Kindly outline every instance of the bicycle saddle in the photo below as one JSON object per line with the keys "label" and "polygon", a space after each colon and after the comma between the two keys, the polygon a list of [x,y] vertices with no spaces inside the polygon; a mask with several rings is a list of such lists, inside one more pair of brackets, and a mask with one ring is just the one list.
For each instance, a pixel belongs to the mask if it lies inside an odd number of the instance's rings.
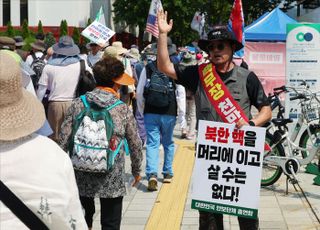
{"label": "bicycle saddle", "polygon": [[274,125],[279,126],[283,126],[289,123],[291,123],[294,121],[290,118],[285,118],[287,119],[283,118],[275,118],[271,120]]}

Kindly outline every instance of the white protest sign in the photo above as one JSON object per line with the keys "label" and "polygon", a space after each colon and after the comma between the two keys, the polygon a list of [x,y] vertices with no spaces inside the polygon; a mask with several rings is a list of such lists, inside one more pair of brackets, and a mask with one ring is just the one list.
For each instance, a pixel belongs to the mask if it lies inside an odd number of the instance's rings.
{"label": "white protest sign", "polygon": [[250,218],[257,218],[260,193],[260,184],[264,149],[265,133],[265,128],[246,126],[240,129],[235,129],[235,125],[224,123],[200,120],[199,123],[196,156],[192,180],[192,208],[203,211],[220,213],[233,215]]}
{"label": "white protest sign", "polygon": [[95,21],[91,23],[88,27],[84,29],[81,33],[83,36],[89,39],[93,42],[103,47],[108,41],[108,40],[116,33],[104,25],[99,22],[95,20]]}

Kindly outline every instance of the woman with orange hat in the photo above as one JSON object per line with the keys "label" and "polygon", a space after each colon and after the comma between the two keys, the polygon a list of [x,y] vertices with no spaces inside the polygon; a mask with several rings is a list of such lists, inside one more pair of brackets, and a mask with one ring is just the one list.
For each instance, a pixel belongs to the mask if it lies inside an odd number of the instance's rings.
{"label": "woman with orange hat", "polygon": [[[119,153],[115,156],[113,168],[105,174],[101,175],[85,172],[75,170],[75,173],[80,195],[80,199],[85,211],[85,219],[90,230],[92,227],[93,216],[95,212],[94,198],[99,196],[101,207],[101,223],[102,229],[120,229],[122,210],[122,203],[123,197],[126,193],[125,182],[125,171],[124,167],[125,155],[125,151],[121,149]],[[105,108],[115,104],[119,99],[118,91],[121,86],[134,84],[134,79],[125,73],[124,67],[121,61],[113,57],[105,57],[94,65],[93,71],[97,86],[94,90],[85,94],[88,103],[101,108]],[[113,133],[116,143],[125,138],[128,143],[132,164],[132,174],[135,179],[133,185],[137,184],[140,180],[141,164],[143,156],[142,153],[142,144],[137,132],[136,123],[132,112],[126,104],[122,103],[109,110],[114,126]],[[85,108],[80,98],[76,98],[73,102],[66,115],[61,128],[60,137],[60,146],[67,151],[69,142],[72,137],[72,127],[77,115]]]}

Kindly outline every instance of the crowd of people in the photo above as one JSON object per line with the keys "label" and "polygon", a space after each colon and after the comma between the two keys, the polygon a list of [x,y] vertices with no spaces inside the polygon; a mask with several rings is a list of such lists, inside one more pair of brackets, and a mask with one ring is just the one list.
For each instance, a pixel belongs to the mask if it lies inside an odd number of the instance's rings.
{"label": "crowd of people", "polygon": [[[172,21],[167,22],[166,13],[158,12],[159,36],[157,43],[152,43],[140,51],[138,45],[133,45],[127,50],[119,40],[105,47],[93,42],[79,48],[70,36],[62,36],[54,46],[47,47],[41,36],[31,44],[32,49],[29,53],[21,49],[24,44],[22,37],[0,37],[0,133],[1,181],[50,229],[92,229],[93,216],[95,212],[94,198],[99,198],[101,206],[101,229],[120,229],[123,197],[126,193],[124,164],[125,154],[129,152],[135,186],[141,180],[142,146],[146,146],[146,166],[145,171],[149,192],[158,190],[159,149],[162,144],[164,153],[164,163],[161,171],[164,183],[171,183],[174,176],[172,165],[174,157],[174,146],[173,131],[177,122],[181,131],[181,139],[195,140],[198,119],[217,121],[221,119],[209,102],[200,81],[198,65],[208,63],[212,63],[228,88],[250,119],[249,124],[261,126],[271,117],[271,110],[260,82],[254,73],[235,65],[232,59],[233,53],[243,47],[225,26],[215,26],[208,34],[208,39],[198,41],[199,48],[177,47],[167,35],[172,27]],[[73,169],[71,158],[84,144],[75,145],[75,138],[79,133],[74,128],[82,112],[90,105],[96,111],[102,111],[107,107],[113,124],[112,135],[107,141],[107,147],[119,150],[111,159],[108,154],[102,160],[113,166],[105,173],[95,173]],[[159,72],[167,77],[168,105],[160,105],[164,100],[159,102],[151,101],[150,86],[153,76],[160,78]],[[1,226],[17,229],[27,222],[21,217],[16,218],[16,209],[4,206],[0,211]],[[223,229],[222,215],[204,212],[200,212],[199,229]],[[94,89],[89,89],[81,98],[76,95],[79,80],[84,72],[88,73],[95,83]],[[239,218],[240,229],[258,229],[258,220]],[[107,124],[101,128],[97,120],[98,128],[91,135],[96,139],[100,138],[100,128],[105,131]],[[259,111],[255,117],[251,116],[250,109],[253,104]],[[248,125],[248,121],[240,120],[236,127]],[[93,128],[85,125],[82,130]],[[94,145],[92,152],[98,147]]]}

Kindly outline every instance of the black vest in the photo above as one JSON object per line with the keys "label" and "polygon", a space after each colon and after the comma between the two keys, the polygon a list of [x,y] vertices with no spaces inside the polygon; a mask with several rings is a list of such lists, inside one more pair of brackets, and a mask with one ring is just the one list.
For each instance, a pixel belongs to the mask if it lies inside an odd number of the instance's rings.
{"label": "black vest", "polygon": [[[250,111],[250,101],[247,90],[246,85],[248,76],[250,71],[238,66],[235,66],[231,75],[224,83],[233,97],[250,120],[252,117]],[[215,110],[211,103],[207,97],[201,82],[199,82],[195,97],[196,110],[196,114],[197,120],[222,121],[222,120]]]}

